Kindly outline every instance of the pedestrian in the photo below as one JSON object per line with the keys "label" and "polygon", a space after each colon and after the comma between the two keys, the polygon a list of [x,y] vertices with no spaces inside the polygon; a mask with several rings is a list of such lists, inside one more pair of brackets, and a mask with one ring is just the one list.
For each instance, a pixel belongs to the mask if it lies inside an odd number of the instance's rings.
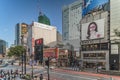
{"label": "pedestrian", "polygon": [[13,72],[13,71],[11,68],[11,76]]}
{"label": "pedestrian", "polygon": [[15,73],[16,73],[16,76],[18,76],[18,68]]}
{"label": "pedestrian", "polygon": [[21,71],[19,73],[20,75],[20,79],[21,77]]}
{"label": "pedestrian", "polygon": [[40,74],[40,80],[43,80],[43,74]]}

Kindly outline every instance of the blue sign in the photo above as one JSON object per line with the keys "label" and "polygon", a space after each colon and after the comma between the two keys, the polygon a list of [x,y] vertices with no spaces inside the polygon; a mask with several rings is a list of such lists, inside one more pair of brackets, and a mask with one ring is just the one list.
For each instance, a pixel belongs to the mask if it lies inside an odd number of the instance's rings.
{"label": "blue sign", "polygon": [[100,6],[104,5],[104,4],[109,2],[109,0],[83,0],[83,7],[82,12],[82,16],[84,16],[91,11]]}

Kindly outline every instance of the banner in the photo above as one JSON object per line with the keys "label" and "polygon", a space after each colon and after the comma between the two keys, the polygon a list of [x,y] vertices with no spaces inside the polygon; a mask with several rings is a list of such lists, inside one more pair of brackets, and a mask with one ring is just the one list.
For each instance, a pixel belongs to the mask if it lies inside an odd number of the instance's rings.
{"label": "banner", "polygon": [[105,20],[103,19],[99,19],[101,20],[97,20],[92,22],[82,24],[81,31],[81,40],[86,40],[93,39],[104,38],[104,26],[105,22],[104,24]]}

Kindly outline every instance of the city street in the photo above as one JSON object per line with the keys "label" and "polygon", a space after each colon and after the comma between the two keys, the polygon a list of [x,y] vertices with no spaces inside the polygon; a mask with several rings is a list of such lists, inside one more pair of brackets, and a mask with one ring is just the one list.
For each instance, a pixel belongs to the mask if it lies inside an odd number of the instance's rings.
{"label": "city street", "polygon": [[[100,74],[97,74],[89,72],[85,72],[75,71],[67,70],[56,68],[52,70],[50,70],[50,80],[111,80],[110,77],[111,77],[115,78],[112,80],[120,80],[120,77],[116,76],[117,77],[113,76]],[[42,68],[44,67],[39,67],[38,66],[34,67],[33,71],[34,75],[35,77],[35,75],[38,76],[41,74],[43,74],[45,80],[49,79],[48,78],[47,69]],[[14,72],[17,68],[20,72],[21,70],[21,66],[13,65],[8,65],[8,66],[0,68],[1,71],[1,69],[5,71],[9,70],[10,72],[11,68]],[[27,66],[27,70],[26,68],[27,72],[27,74],[31,74],[32,68],[29,66]],[[18,77],[20,76],[16,77],[16,80],[22,80]],[[37,80],[39,80],[38,78]]]}

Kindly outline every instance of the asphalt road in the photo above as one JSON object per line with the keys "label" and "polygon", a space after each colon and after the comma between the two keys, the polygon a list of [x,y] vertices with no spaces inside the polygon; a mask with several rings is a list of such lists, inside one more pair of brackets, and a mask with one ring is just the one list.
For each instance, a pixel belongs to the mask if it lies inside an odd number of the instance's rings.
{"label": "asphalt road", "polygon": [[[74,74],[74,70],[73,72],[62,71],[50,70],[50,80],[110,80],[108,79],[107,79],[99,77],[91,76],[80,74]],[[43,77],[47,79],[45,80],[47,80],[48,76],[47,71],[47,69],[41,68],[37,69],[39,68],[35,68],[33,69],[34,75],[40,76],[38,75],[42,74],[45,76]],[[17,69],[21,70],[21,66],[13,65],[8,65],[8,66],[0,68],[1,69],[5,70],[9,70],[13,69],[13,71]],[[32,70],[32,68],[31,67],[27,67],[26,71],[27,69],[27,73],[29,73],[30,74]],[[16,80],[21,80],[18,76]]]}
{"label": "asphalt road", "polygon": [[[101,77],[103,78],[100,77],[97,77],[85,75],[77,74],[66,72],[60,71],[50,70],[50,78],[53,78],[50,80],[54,80],[52,79],[57,80],[109,80],[106,78]],[[44,74],[47,79],[47,70],[44,70]]]}

